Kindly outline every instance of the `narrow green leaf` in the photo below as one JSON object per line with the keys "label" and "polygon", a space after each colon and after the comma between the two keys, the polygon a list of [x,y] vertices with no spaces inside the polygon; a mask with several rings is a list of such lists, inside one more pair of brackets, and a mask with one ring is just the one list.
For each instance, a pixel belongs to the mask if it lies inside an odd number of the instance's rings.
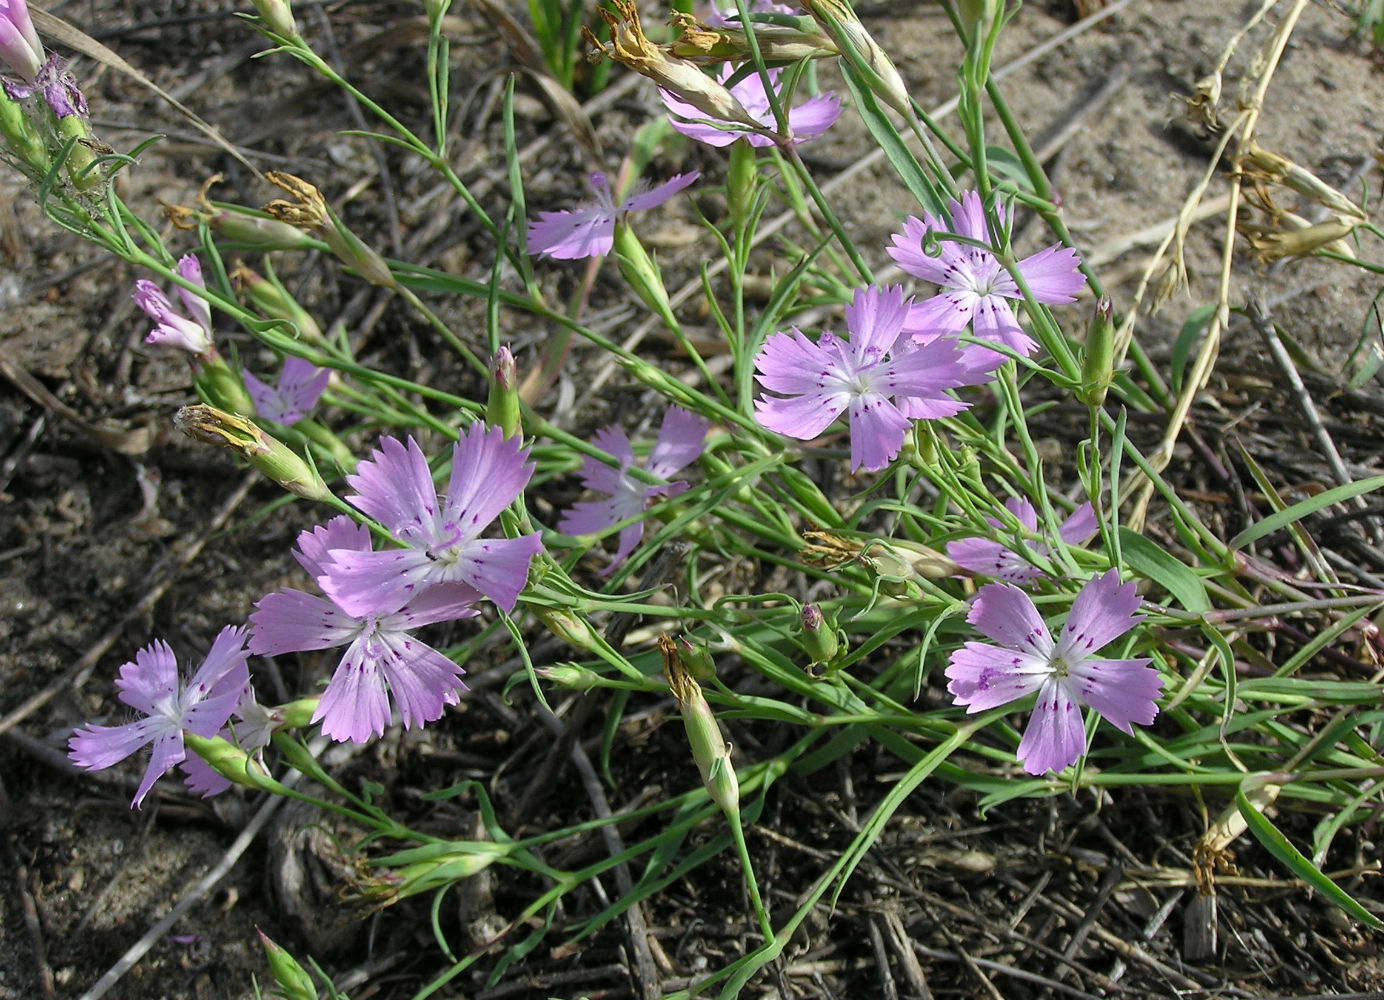
{"label": "narrow green leaf", "polygon": [[1384,487],[1384,476],[1375,476],[1327,490],[1267,517],[1236,535],[1227,544],[1231,550],[1235,550],[1298,521],[1311,514],[1337,503]]}
{"label": "narrow green leaf", "polygon": [[1135,571],[1160,585],[1187,610],[1194,612],[1210,611],[1212,606],[1201,580],[1184,564],[1147,538],[1121,526],[1119,530],[1120,546],[1124,560]]}
{"label": "narrow green leaf", "polygon": [[1328,878],[1281,833],[1249,800],[1242,787],[1237,789],[1236,798],[1237,806],[1252,833],[1269,852],[1296,875],[1355,918],[1376,930],[1384,930],[1384,923]]}

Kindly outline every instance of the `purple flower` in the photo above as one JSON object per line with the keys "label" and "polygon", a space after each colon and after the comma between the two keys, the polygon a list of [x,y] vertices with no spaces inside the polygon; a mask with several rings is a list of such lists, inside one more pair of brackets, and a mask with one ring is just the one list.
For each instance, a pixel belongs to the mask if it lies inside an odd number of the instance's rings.
{"label": "purple flower", "polygon": [[[775,139],[771,136],[750,131],[735,123],[710,121],[703,112],[662,87],[660,93],[675,130],[691,138],[716,147],[725,147],[742,137],[755,147],[774,145]],[[787,111],[789,134],[786,138],[796,144],[815,138],[828,130],[842,112],[840,100],[835,93],[829,92],[811,98]],[[771,133],[777,128],[761,74],[752,70],[741,81],[728,88],[730,92],[754,119],[760,121]],[[717,79],[723,85],[736,73],[736,66],[726,62],[718,72]],[[770,69],[768,75],[777,95],[780,89],[780,69]]]}
{"label": "purple flower", "polygon": [[1076,598],[1058,640],[1054,641],[1028,594],[1009,584],[990,584],[980,589],[966,620],[997,645],[969,642],[953,653],[946,675],[957,704],[968,706],[968,714],[1001,706],[1037,692],[1037,702],[1017,752],[1029,774],[1064,770],[1086,750],[1081,705],[1089,705],[1114,726],[1132,735],[1131,723],[1146,725],[1154,721],[1162,680],[1148,658],[1117,660],[1094,657],[1097,650],[1129,631],[1142,617],[1134,613],[1140,603],[1133,583],[1121,585],[1116,570],[1088,581]]}
{"label": "purple flower", "polygon": [[303,420],[315,406],[326,387],[331,374],[329,370],[317,368],[308,361],[291,356],[285,358],[277,387],[272,387],[247,371],[243,373],[244,381],[259,417],[289,426]]}
{"label": "purple flower", "polygon": [[95,770],[111,766],[152,742],[152,757],[131,804],[138,808],[155,781],[186,757],[183,730],[208,738],[215,736],[249,691],[244,628],[226,627],[219,633],[204,662],[186,686],[180,688],[176,658],[167,644],[158,640],[138,652],[134,661],[122,665],[116,684],[120,700],[147,717],[119,726],[90,725],[75,732],[69,743],[69,756],[77,765]]}
{"label": "purple flower", "polygon": [[[1019,325],[1009,301],[1022,298],[1013,278],[991,251],[944,238],[936,241],[937,256],[930,255],[925,248],[929,230],[951,232],[987,245],[995,244],[987,225],[980,196],[974,191],[967,191],[960,202],[951,201],[949,218],[941,219],[925,213],[922,221],[910,215],[901,234],[893,234],[888,253],[905,272],[941,286],[942,293],[917,305],[907,322],[911,329],[958,332],[971,322],[976,338],[1001,343],[1026,356],[1038,347]],[[1058,243],[1021,260],[1017,267],[1037,302],[1048,304],[1070,303],[1085,283],[1075,251]],[[1007,225],[1008,207],[1000,207],[1001,221]]]}
{"label": "purple flower", "polygon": [[[145,339],[145,343],[165,345],[181,349],[197,357],[207,356],[213,349],[211,315],[205,299],[182,287],[178,286],[178,294],[191,319],[177,312],[169,299],[159,287],[147,279],[139,279],[132,297],[137,305],[157,324]],[[194,255],[185,255],[178,262],[177,269],[180,276],[201,288],[205,287],[199,262]]]}
{"label": "purple flower", "polygon": [[0,0],[0,61],[27,83],[34,84],[44,61],[44,50],[33,25],[25,0]]}
{"label": "purple flower", "polygon": [[[1041,542],[1021,542],[1017,550],[997,540],[981,538],[968,538],[949,543],[946,554],[964,570],[1022,586],[1046,575],[1032,563],[1047,556],[1048,546]],[[1092,504],[1083,502],[1060,527],[1059,534],[1063,542],[1070,546],[1082,545],[1098,531]],[[1032,504],[1027,499],[1012,497],[1003,504],[1023,527],[1032,533],[1037,531],[1037,514]],[[987,517],[987,523],[998,529],[1004,528],[1001,522]]]}
{"label": "purple flower", "polygon": [[440,503],[429,467],[416,441],[385,438],[369,460],[362,461],[346,481],[358,492],[346,499],[360,510],[381,523],[406,547],[374,552],[345,548],[330,549],[317,583],[347,615],[389,614],[401,608],[428,586],[461,583],[475,589],[507,612],[512,610],[527,580],[529,562],[543,548],[538,533],[514,538],[481,538],[481,531],[522,493],[534,470],[517,438],[506,439],[500,429],[474,424],[454,445],[448,491]]}
{"label": "purple flower", "polygon": [[648,190],[645,182],[640,182],[628,198],[616,206],[605,174],[596,171],[590,175],[590,183],[596,195],[597,204],[575,210],[540,213],[538,220],[529,224],[527,231],[527,242],[530,253],[541,253],[557,259],[569,260],[603,256],[612,249],[616,221],[627,212],[653,208],[663,203],[698,179],[699,172],[676,175],[661,185]]}
{"label": "purple flower", "polygon": [[881,469],[898,454],[913,419],[954,415],[969,405],[947,395],[947,390],[969,384],[969,373],[954,342],[943,339],[917,346],[903,327],[909,306],[899,286],[858,288],[853,301],[846,309],[848,340],[824,332],[816,345],[796,329],[769,337],[755,360],[760,384],[783,397],[761,396],[756,402],[758,421],[770,430],[805,441],[819,436],[842,412],[849,413],[852,471]]}
{"label": "purple flower", "polygon": [[[636,463],[633,448],[626,434],[618,427],[610,426],[597,432],[591,443],[620,461],[617,469],[588,456],[584,459],[581,475],[586,488],[610,494],[605,500],[578,502],[559,522],[559,529],[569,535],[591,534],[642,513],[657,496],[674,497],[687,489],[685,481],[651,485],[633,478],[628,471]],[[649,456],[646,469],[650,475],[665,480],[701,455],[705,446],[704,439],[708,426],[702,419],[678,407],[670,407],[664,417],[656,443]],[[643,536],[643,522],[637,521],[620,529],[616,556],[600,575],[609,574],[628,557]]]}
{"label": "purple flower", "polygon": [[[323,733],[336,740],[360,743],[384,731],[390,722],[389,694],[393,695],[405,728],[439,719],[447,705],[458,702],[462,671],[453,661],[411,636],[410,631],[424,625],[478,615],[473,606],[483,596],[469,586],[454,583],[430,587],[396,610],[349,613],[327,599],[288,588],[262,597],[250,619],[250,651],[260,656],[348,646],[320,700],[312,721],[321,721]],[[340,515],[321,527],[301,533],[294,556],[312,577],[332,572],[331,561],[346,552],[371,553],[371,537],[368,528]]]}
{"label": "purple flower", "polygon": [[60,119],[74,116],[87,117],[88,108],[84,95],[72,74],[66,70],[65,65],[57,54],[51,54],[41,67],[31,82],[0,79],[0,84],[8,97],[16,101],[26,100],[40,92],[56,117]]}

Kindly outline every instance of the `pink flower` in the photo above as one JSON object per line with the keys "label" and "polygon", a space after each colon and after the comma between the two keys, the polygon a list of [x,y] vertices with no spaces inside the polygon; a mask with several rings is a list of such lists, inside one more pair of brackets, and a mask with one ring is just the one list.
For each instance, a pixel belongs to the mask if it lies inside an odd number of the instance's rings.
{"label": "pink flower", "polygon": [[226,627],[219,633],[202,665],[185,687],[180,687],[175,656],[167,644],[158,640],[138,652],[134,661],[122,665],[116,684],[120,700],[146,717],[120,726],[89,725],[75,732],[69,743],[69,756],[77,765],[95,770],[112,766],[152,742],[152,757],[131,804],[138,808],[157,779],[185,759],[183,730],[208,738],[215,736],[250,691],[244,628]]}
{"label": "pink flower", "polygon": [[[618,470],[589,456],[584,459],[581,474],[586,488],[610,494],[605,500],[578,502],[559,522],[559,529],[569,535],[590,534],[641,514],[657,496],[674,497],[687,489],[685,481],[653,485],[634,479],[628,471],[636,463],[633,448],[624,431],[612,425],[597,432],[591,443],[620,461]],[[665,480],[697,458],[703,452],[707,422],[679,407],[670,407],[663,419],[657,441],[649,456],[646,468],[650,475]],[[643,522],[637,521],[621,529],[615,557],[600,575],[609,574],[628,557],[643,536]]]}
{"label": "pink flower", "polygon": [[33,26],[26,0],[0,0],[0,61],[28,84],[34,84],[44,60],[44,49]]}
{"label": "pink flower", "polygon": [[[951,232],[992,247],[996,242],[988,228],[980,196],[974,191],[967,191],[960,202],[951,201],[949,218],[941,219],[925,213],[922,220],[909,216],[902,234],[894,234],[888,252],[903,271],[941,286],[942,293],[915,306],[907,321],[911,331],[959,332],[970,322],[976,338],[1001,343],[1026,356],[1038,347],[1019,325],[1009,301],[1022,298],[1014,279],[990,250],[952,240],[937,239],[935,257],[925,249],[929,231]],[[1016,265],[1037,302],[1047,304],[1070,303],[1085,284],[1076,252],[1057,243],[1024,259]],[[1009,208],[1000,206],[1001,221],[1007,224]]]}
{"label": "pink flower", "polygon": [[[1041,542],[1021,541],[1018,548],[1011,548],[1002,542],[986,538],[968,538],[949,543],[946,554],[964,570],[1022,586],[1046,575],[1034,563],[1034,559],[1047,558],[1048,546]],[[1092,505],[1084,502],[1059,528],[1059,537],[1069,546],[1081,545],[1095,535],[1097,526]],[[1037,514],[1032,504],[1024,498],[1011,497],[1004,505],[1023,527],[1032,532],[1037,532]],[[987,522],[995,528],[1003,530],[1002,522],[988,517]]]}
{"label": "pink flower", "polygon": [[903,327],[909,305],[899,286],[859,288],[846,312],[847,340],[825,332],[815,344],[796,329],[769,337],[755,360],[758,381],[767,389],[782,396],[761,396],[756,402],[757,418],[766,428],[803,441],[818,437],[842,412],[849,415],[852,471],[881,469],[898,454],[913,419],[955,415],[968,405],[948,395],[947,391],[970,383],[970,375],[954,342],[942,338],[918,347]]}
{"label": "pink flower", "polygon": [[[740,27],[740,19],[738,10],[733,2],[725,3],[708,2],[701,17],[702,22],[709,27]],[[794,15],[802,13],[786,5],[766,0],[753,0],[746,5],[750,14],[767,13]]]}
{"label": "pink flower", "polygon": [[440,502],[429,466],[416,441],[385,438],[369,460],[362,461],[346,482],[358,492],[346,499],[368,516],[382,523],[404,547],[373,552],[347,547],[329,548],[318,583],[335,604],[351,616],[382,615],[397,611],[418,598],[423,589],[440,584],[463,584],[480,592],[506,611],[512,610],[527,580],[529,562],[543,547],[537,533],[513,538],[483,538],[480,533],[523,492],[535,469],[517,438],[506,439],[500,429],[473,424],[454,445],[448,491]]}
{"label": "pink flower", "polygon": [[[741,137],[757,148],[773,145],[775,141],[771,136],[750,131],[735,123],[710,121],[704,113],[667,90],[659,90],[674,129],[691,138],[716,147],[725,147]],[[841,113],[841,101],[832,91],[808,99],[787,111],[789,134],[786,138],[796,144],[819,136],[829,129]],[[761,74],[752,69],[741,81],[728,88],[730,92],[754,119],[762,123],[771,132],[777,128]],[[736,66],[726,62],[717,73],[717,81],[724,84],[736,73]],[[780,70],[770,69],[768,75],[777,95],[779,91]]]}
{"label": "pink flower", "polygon": [[[258,655],[279,655],[286,652],[347,647],[319,702],[312,721],[321,721],[324,734],[336,740],[360,743],[383,731],[390,723],[389,697],[392,693],[405,728],[439,719],[447,705],[456,703],[463,688],[460,668],[454,662],[412,636],[411,631],[426,624],[478,615],[473,606],[483,596],[471,587],[453,583],[428,588],[397,610],[350,614],[328,599],[288,588],[262,597],[251,617],[250,651]],[[370,530],[340,515],[321,527],[301,533],[295,557],[313,578],[331,572],[330,561],[344,552],[371,552]]]}
{"label": "pink flower", "polygon": [[553,258],[569,260],[603,256],[611,251],[617,219],[629,212],[653,208],[667,201],[676,193],[696,181],[700,173],[693,172],[677,175],[660,185],[651,189],[641,182],[630,196],[619,204],[615,205],[605,174],[598,172],[590,174],[590,183],[596,195],[597,204],[574,210],[541,212],[537,221],[530,223],[527,230],[527,242],[530,253],[543,253]]}
{"label": "pink flower", "polygon": [[285,358],[281,374],[276,387],[269,385],[247,371],[243,372],[244,383],[254,403],[256,415],[286,426],[290,426],[305,418],[315,406],[325,389],[331,374],[329,370],[317,368],[308,361],[291,356]]}
{"label": "pink flower", "polygon": [[[179,285],[178,294],[191,319],[179,313],[162,290],[150,280],[139,279],[132,297],[137,304],[157,325],[145,338],[145,343],[165,345],[178,348],[198,357],[208,355],[213,349],[211,316],[208,304],[204,298]],[[205,287],[199,262],[194,255],[185,255],[178,262],[177,269],[180,276],[200,288]]]}
{"label": "pink flower", "polygon": [[966,620],[996,645],[968,642],[953,653],[947,671],[949,693],[971,713],[996,708],[1037,692],[1037,703],[1017,752],[1026,772],[1033,774],[1062,770],[1076,761],[1086,749],[1081,705],[1089,705],[1114,726],[1132,735],[1132,723],[1146,725],[1154,721],[1162,681],[1149,658],[1104,659],[1093,656],[1099,649],[1131,630],[1143,617],[1134,613],[1140,603],[1133,583],[1121,585],[1116,570],[1088,581],[1076,598],[1056,643],[1027,593],[1009,584],[986,584],[976,597]]}

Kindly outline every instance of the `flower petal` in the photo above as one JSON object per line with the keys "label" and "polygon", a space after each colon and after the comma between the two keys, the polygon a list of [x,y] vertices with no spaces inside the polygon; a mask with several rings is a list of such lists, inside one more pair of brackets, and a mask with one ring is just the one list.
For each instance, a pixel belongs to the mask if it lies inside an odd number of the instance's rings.
{"label": "flower petal", "polygon": [[952,653],[945,675],[949,678],[948,690],[954,697],[957,704],[968,706],[968,714],[1001,706],[1020,699],[1038,690],[1052,674],[1051,666],[1046,659],[982,643],[969,642]]}
{"label": "flower petal", "polygon": [[1007,648],[1045,658],[1050,658],[1054,650],[1053,640],[1033,602],[1025,592],[1009,584],[989,584],[980,589],[967,616],[967,621],[988,638]]}
{"label": "flower petal", "polygon": [[1085,750],[1085,734],[1082,714],[1077,705],[1069,696],[1063,683],[1053,680],[1047,683],[1040,692],[1034,712],[1026,728],[1018,750],[1018,755],[1027,773],[1038,775],[1049,771],[1060,772],[1079,759]]}
{"label": "flower petal", "polygon": [[1036,301],[1047,304],[1063,304],[1075,301],[1077,293],[1086,285],[1086,277],[1079,271],[1080,260],[1074,249],[1056,243],[1018,262],[1018,269]]}
{"label": "flower petal", "polygon": [[1131,630],[1144,616],[1134,614],[1140,602],[1134,582],[1121,585],[1117,571],[1112,569],[1103,575],[1094,578],[1086,584],[1076,598],[1058,641],[1058,652],[1069,665],[1090,656],[1115,639]]}
{"label": "flower petal", "polygon": [[705,437],[709,424],[700,417],[679,407],[670,406],[663,419],[656,443],[650,454],[647,466],[648,471],[657,478],[666,479],[699,457],[705,449]]}
{"label": "flower petal", "polygon": [[1164,684],[1148,658],[1117,660],[1091,658],[1072,665],[1067,683],[1074,696],[1092,707],[1106,720],[1126,733],[1132,733],[1131,724],[1149,725],[1159,712],[1156,702]]}

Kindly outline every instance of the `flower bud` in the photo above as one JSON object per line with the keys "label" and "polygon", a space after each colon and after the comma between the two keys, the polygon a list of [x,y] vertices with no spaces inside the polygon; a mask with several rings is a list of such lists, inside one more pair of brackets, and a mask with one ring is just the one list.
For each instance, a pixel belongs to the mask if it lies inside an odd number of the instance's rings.
{"label": "flower bud", "polygon": [[270,712],[276,723],[276,729],[288,730],[299,729],[309,726],[318,707],[320,698],[316,697],[308,697],[299,699],[274,707]]}
{"label": "flower bud", "polygon": [[492,360],[491,367],[491,381],[486,413],[486,422],[500,428],[506,438],[513,437],[521,431],[521,413],[516,362],[508,346],[501,346]]}
{"label": "flower bud", "polygon": [[563,609],[533,607],[534,612],[547,629],[556,637],[574,648],[587,652],[598,652],[601,648],[589,626],[579,615]]}
{"label": "flower bud", "polygon": [[1090,407],[1101,406],[1114,379],[1114,329],[1112,303],[1108,297],[1102,297],[1098,302],[1087,333],[1081,356],[1081,384],[1077,394],[1081,402]]}
{"label": "flower bud", "polygon": [[231,282],[244,296],[247,301],[271,319],[284,320],[293,324],[302,339],[319,342],[326,340],[321,329],[314,319],[288,292],[276,278],[267,279],[243,264],[237,264],[230,273]]}
{"label": "flower bud", "polygon": [[52,161],[41,137],[27,117],[20,103],[10,98],[0,86],[0,139],[15,157],[31,180],[39,181],[51,171]]}
{"label": "flower bud", "polygon": [[827,665],[835,660],[840,650],[838,631],[835,621],[826,617],[818,604],[807,604],[802,607],[799,617],[799,622],[801,629],[800,642],[810,657],[812,665]]}
{"label": "flower bud", "polygon": [[694,643],[684,638],[680,638],[682,660],[689,674],[696,680],[700,682],[709,682],[716,679],[716,666],[707,643],[703,642]]}
{"label": "flower bud", "polygon": [[602,685],[601,675],[591,669],[574,664],[560,664],[551,666],[536,668],[535,673],[541,678],[566,689],[583,692]]}
{"label": "flower bud", "polygon": [[728,816],[739,816],[739,789],[737,776],[730,760],[730,753],[714,715],[699,686],[684,666],[676,645],[667,635],[660,635],[657,640],[664,659],[664,672],[671,691],[680,708],[693,756],[708,794]]}
{"label": "flower bud", "polygon": [[727,199],[730,218],[737,232],[742,231],[748,225],[753,208],[758,169],[755,149],[746,141],[731,142],[729,165],[727,175]]}
{"label": "flower bud", "polygon": [[185,748],[200,758],[215,772],[235,784],[258,791],[266,791],[277,794],[285,793],[287,789],[272,777],[259,761],[250,753],[221,737],[203,737],[186,730],[183,735]]}
{"label": "flower bud", "polygon": [[672,329],[676,329],[677,324],[660,271],[624,218],[617,220],[614,230],[613,245],[621,275],[644,303],[653,311]]}
{"label": "flower bud", "polygon": [[797,0],[798,4],[814,18],[833,42],[842,55],[861,76],[872,91],[887,104],[907,118],[912,118],[912,103],[902,78],[887,55],[860,22],[851,7],[842,0]]}
{"label": "flower bud", "polygon": [[256,11],[264,25],[268,30],[281,37],[292,40],[300,39],[300,37],[290,3],[286,0],[253,0]]}
{"label": "flower bud", "polygon": [[276,438],[266,433],[246,417],[226,413],[211,406],[201,404],[181,408],[174,417],[175,426],[190,437],[203,442],[230,448],[268,477],[299,497],[332,503],[334,497],[316,469]]}
{"label": "flower bud", "polygon": [[318,990],[311,976],[290,954],[256,927],[272,975],[287,1000],[317,1000]]}
{"label": "flower bud", "polygon": [[384,859],[385,863],[403,863],[366,888],[367,893],[380,898],[381,906],[387,906],[411,896],[447,887],[480,873],[511,852],[508,846],[487,841],[456,841],[447,843],[429,844],[419,848],[403,851]]}
{"label": "flower bud", "polygon": [[193,378],[199,395],[216,407],[227,412],[249,416],[255,413],[254,404],[239,375],[214,348],[192,359]]}

